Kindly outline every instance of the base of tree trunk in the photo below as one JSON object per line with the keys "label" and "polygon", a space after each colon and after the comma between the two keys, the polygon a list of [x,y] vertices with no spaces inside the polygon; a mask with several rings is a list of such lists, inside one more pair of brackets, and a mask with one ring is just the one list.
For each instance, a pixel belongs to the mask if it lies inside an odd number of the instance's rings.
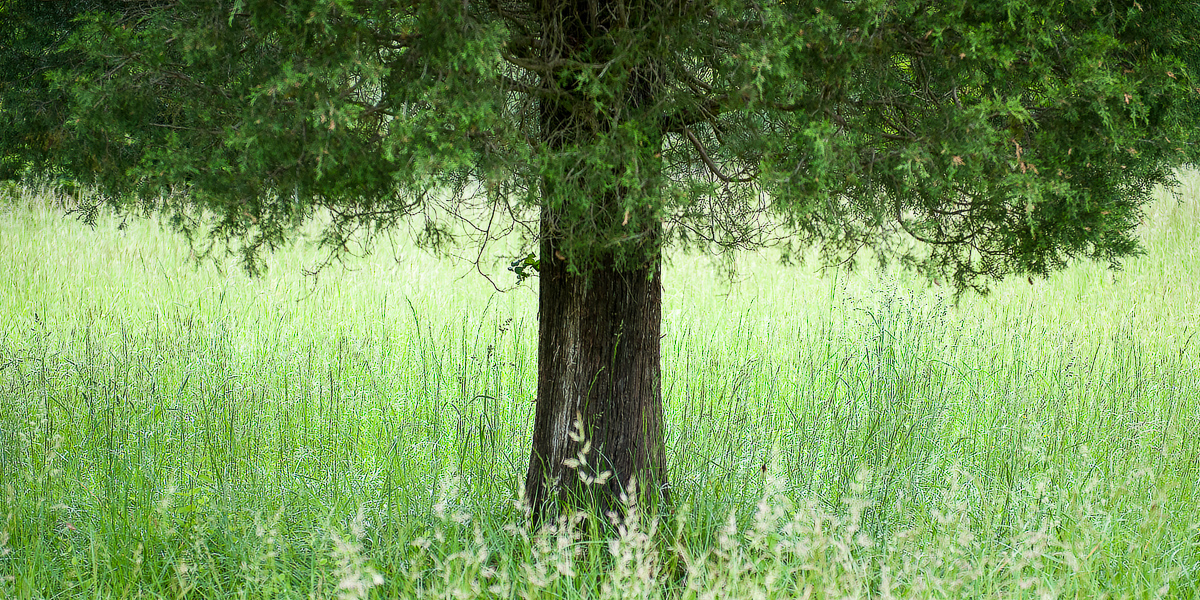
{"label": "base of tree trunk", "polygon": [[524,496],[538,514],[553,500],[592,505],[605,512],[620,508],[623,495],[635,485],[638,504],[668,502],[661,387],[661,270],[658,262],[640,269],[624,270],[603,266],[582,275],[569,273],[565,261],[556,257],[552,241],[543,240],[540,276],[538,385],[532,449]]}

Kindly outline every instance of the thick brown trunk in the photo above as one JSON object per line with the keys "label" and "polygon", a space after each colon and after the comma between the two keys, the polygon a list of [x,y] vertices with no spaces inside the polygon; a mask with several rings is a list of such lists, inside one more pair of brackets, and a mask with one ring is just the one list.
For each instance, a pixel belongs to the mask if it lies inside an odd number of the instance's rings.
{"label": "thick brown trunk", "polygon": [[[565,492],[572,498],[591,498],[607,509],[634,480],[642,500],[666,501],[665,447],[660,376],[661,273],[658,263],[636,270],[620,271],[607,265],[583,275],[569,273],[565,261],[555,257],[554,239],[542,239],[539,312],[538,388],[532,452],[526,483],[526,497],[537,510],[557,493]],[[590,442],[585,466],[568,466]],[[605,479],[604,472],[610,473],[605,483],[585,483],[584,478]],[[587,441],[576,439],[577,419]]]}
{"label": "thick brown trunk", "polygon": [[[659,243],[661,231],[647,189],[655,186],[662,135],[653,124],[625,120],[652,103],[659,86],[655,68],[648,64],[638,67],[623,84],[625,91],[606,98],[604,107],[578,85],[578,64],[609,61],[612,45],[604,36],[629,25],[628,17],[644,13],[619,0],[543,0],[537,6],[542,19],[544,62],[555,67],[543,73],[542,87],[558,91],[540,98],[541,153],[565,161],[550,168],[543,181],[541,223],[538,376],[537,400],[532,449],[525,490],[527,499],[540,513],[546,501],[565,495],[567,500],[593,498],[602,510],[609,508],[635,480],[641,500],[666,500],[665,446],[660,378],[661,285]],[[623,121],[644,130],[644,137],[631,149],[638,155],[630,161],[639,180],[632,188],[612,185],[624,179],[626,165],[604,166],[605,160],[583,160],[582,155],[600,140],[609,139]],[[628,240],[598,252],[605,226]],[[580,234],[595,237],[595,246],[580,252]],[[577,261],[569,270],[568,256]]]}

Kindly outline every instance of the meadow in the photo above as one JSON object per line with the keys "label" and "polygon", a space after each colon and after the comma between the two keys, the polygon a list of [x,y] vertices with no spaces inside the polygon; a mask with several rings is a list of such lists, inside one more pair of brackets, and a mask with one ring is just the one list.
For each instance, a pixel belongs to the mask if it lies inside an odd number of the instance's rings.
{"label": "meadow", "polygon": [[[535,528],[518,498],[528,459],[536,373],[536,281],[501,294],[465,264],[438,260],[396,237],[369,255],[305,276],[325,255],[304,239],[269,257],[267,274],[251,279],[234,263],[196,262],[184,240],[153,221],[102,214],[93,230],[62,212],[71,201],[44,187],[12,187],[0,197],[0,598],[1191,598],[1200,586],[1200,302],[1200,173],[1185,173],[1175,193],[1160,192],[1140,229],[1148,252],[1118,272],[1081,262],[1047,280],[999,282],[988,296],[963,295],[898,271],[863,264],[851,273],[777,264],[769,254],[736,257],[732,265],[710,257],[671,256],[665,275],[663,364],[670,475],[676,502],[668,514],[649,514],[632,505],[623,517],[570,513]],[[513,282],[500,266],[496,281]]]}

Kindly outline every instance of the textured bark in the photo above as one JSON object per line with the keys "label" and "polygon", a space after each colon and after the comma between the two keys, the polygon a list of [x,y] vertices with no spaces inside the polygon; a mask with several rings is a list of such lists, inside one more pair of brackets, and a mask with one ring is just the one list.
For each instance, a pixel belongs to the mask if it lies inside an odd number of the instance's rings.
{"label": "textured bark", "polygon": [[[555,258],[554,239],[543,239],[540,271],[538,386],[532,453],[526,483],[526,497],[536,509],[557,492],[598,500],[603,510],[609,508],[633,478],[643,499],[667,501],[662,400],[660,384],[661,272],[658,263],[639,270],[594,269],[586,276],[568,273],[565,261]],[[578,468],[584,475],[595,476],[607,471],[612,475],[604,485],[584,486],[577,472],[563,463],[576,457],[584,443],[571,438],[578,418],[591,448],[586,456],[587,466]]]}

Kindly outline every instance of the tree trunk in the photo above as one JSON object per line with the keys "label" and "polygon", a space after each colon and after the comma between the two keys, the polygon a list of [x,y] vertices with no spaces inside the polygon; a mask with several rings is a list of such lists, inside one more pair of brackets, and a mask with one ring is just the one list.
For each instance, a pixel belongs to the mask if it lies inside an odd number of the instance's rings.
{"label": "tree trunk", "polygon": [[[612,58],[611,35],[615,30],[647,22],[644,6],[619,0],[539,0],[536,8],[542,19],[544,73],[541,87],[558,92],[539,97],[541,150],[553,165],[543,178],[540,242],[538,385],[532,450],[525,488],[526,499],[540,513],[546,502],[565,494],[566,500],[591,498],[600,510],[608,510],[635,481],[640,500],[667,501],[660,357],[661,305],[661,228],[652,191],[657,189],[662,134],[656,120],[638,121],[645,108],[652,105],[661,86],[652,62],[634,67],[621,90],[598,101],[579,81],[578,64],[601,63]],[[569,268],[570,241],[578,247],[580,230],[593,234],[606,227],[631,241],[614,244]],[[625,147],[630,157],[584,160],[589,148],[629,125],[642,132]],[[612,184],[626,180],[628,164],[634,169],[634,187]],[[589,251],[607,246],[598,236]]]}
{"label": "tree trunk", "polygon": [[[568,272],[566,261],[556,257],[555,239],[543,237],[541,251],[537,404],[530,464],[526,482],[526,498],[537,511],[557,494],[596,501],[601,510],[609,510],[634,480],[641,500],[668,501],[661,387],[660,383],[661,271],[659,262],[634,270],[620,270],[608,265],[581,275]],[[586,465],[568,466],[587,447]],[[589,485],[583,479],[599,478]]]}

